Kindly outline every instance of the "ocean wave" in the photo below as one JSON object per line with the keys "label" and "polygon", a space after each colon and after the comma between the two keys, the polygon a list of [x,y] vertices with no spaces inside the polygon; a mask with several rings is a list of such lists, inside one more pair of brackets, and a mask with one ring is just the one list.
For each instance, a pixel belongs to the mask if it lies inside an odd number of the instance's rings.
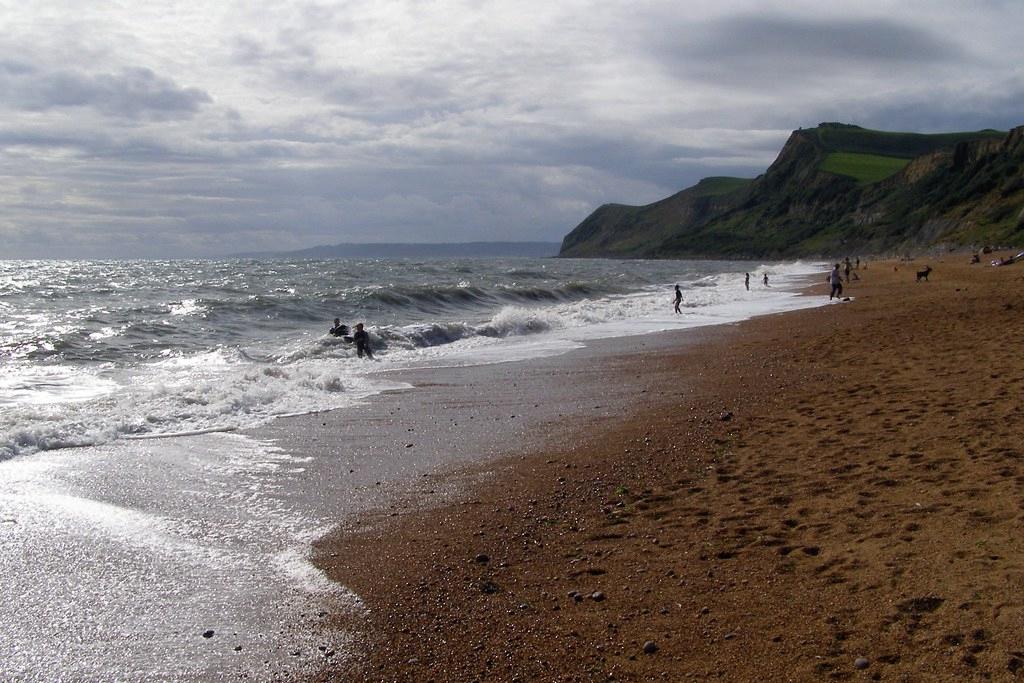
{"label": "ocean wave", "polygon": [[540,333],[565,327],[566,320],[553,311],[542,309],[535,309],[509,306],[504,308],[487,323],[476,328],[477,335],[491,337],[505,337]]}
{"label": "ocean wave", "polygon": [[461,308],[493,302],[493,297],[486,291],[478,287],[458,285],[406,286],[377,289],[368,293],[363,303],[368,308],[379,306],[395,309],[411,309],[423,312],[434,313],[453,306]]}
{"label": "ocean wave", "polygon": [[[335,316],[351,325],[365,321],[374,352],[392,368],[487,347],[491,358],[502,356],[503,339],[549,333],[586,337],[588,326],[604,326],[594,334],[626,334],[678,326],[710,310],[704,318],[734,319],[784,294],[781,289],[741,286],[744,270],[759,282],[763,270],[779,285],[788,274],[815,272],[814,264],[778,264],[590,261],[438,262],[336,261],[300,263],[231,262],[49,263],[0,265],[0,275],[19,285],[0,290],[4,320],[0,329],[0,371],[14,372],[22,365],[80,373],[80,382],[35,370],[10,380],[17,390],[0,393],[0,458],[45,449],[105,443],[111,439],[247,426],[279,415],[340,407],[360,396],[369,377],[379,385],[378,365],[357,359],[353,344],[325,334]],[[672,314],[672,283],[684,286],[685,317]]]}

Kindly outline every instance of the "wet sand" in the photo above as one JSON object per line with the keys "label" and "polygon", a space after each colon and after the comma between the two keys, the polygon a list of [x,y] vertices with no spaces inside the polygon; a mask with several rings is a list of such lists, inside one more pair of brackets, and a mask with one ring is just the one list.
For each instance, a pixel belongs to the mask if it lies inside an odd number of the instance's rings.
{"label": "wet sand", "polygon": [[[327,658],[318,681],[897,680],[1016,680],[1024,671],[1024,266],[967,265],[968,255],[930,259],[931,282],[915,282],[916,263],[872,263],[846,291],[852,302],[747,321],[695,335],[660,335],[630,353],[595,355],[587,362],[550,363],[547,382],[512,394],[500,412],[545,405],[518,441],[495,429],[492,447],[508,457],[482,464],[476,459],[443,479],[461,486],[425,511],[421,504],[370,512],[316,544],[315,562],[361,597],[366,609],[335,624],[356,634],[356,656]],[[549,405],[544,387],[571,387],[576,400],[570,412]],[[501,368],[505,384],[535,372],[529,363]],[[462,451],[460,430],[438,446]],[[468,413],[453,403],[436,423]],[[485,429],[469,438],[471,444],[487,443]],[[823,275],[813,294],[828,295]]]}

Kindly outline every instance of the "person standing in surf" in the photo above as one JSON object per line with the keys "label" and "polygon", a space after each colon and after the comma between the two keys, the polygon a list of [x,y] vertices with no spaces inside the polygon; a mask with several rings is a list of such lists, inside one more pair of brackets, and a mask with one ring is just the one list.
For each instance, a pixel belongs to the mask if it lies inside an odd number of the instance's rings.
{"label": "person standing in surf", "polygon": [[768,272],[766,272],[763,277],[763,284],[765,287],[769,287],[769,277],[767,273]]}
{"label": "person standing in surf", "polygon": [[369,338],[368,334],[364,329],[363,323],[357,323],[355,326],[355,331],[352,337],[356,347],[357,356],[361,358],[365,355],[369,359],[373,360],[374,358],[372,351],[369,345]]}
{"label": "person standing in surf", "polygon": [[680,307],[682,299],[682,295],[680,287],[677,283],[675,286],[674,307],[675,314],[681,314],[681,310]]}
{"label": "person standing in surf", "polygon": [[748,271],[745,275],[744,285],[746,290],[749,291],[750,276]]}

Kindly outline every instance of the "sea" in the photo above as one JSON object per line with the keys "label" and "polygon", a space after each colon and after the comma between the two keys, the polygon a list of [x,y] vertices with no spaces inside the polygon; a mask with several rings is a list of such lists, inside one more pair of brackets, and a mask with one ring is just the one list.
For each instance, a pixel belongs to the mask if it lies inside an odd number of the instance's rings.
{"label": "sea", "polygon": [[[253,429],[277,419],[365,404],[384,392],[416,390],[396,378],[401,370],[517,362],[567,353],[593,340],[736,322],[754,316],[821,305],[824,299],[799,294],[808,277],[828,271],[821,263],[793,262],[469,258],[461,259],[77,261],[0,261],[0,670],[0,680],[195,680],[245,676],[262,680],[314,669],[324,656],[344,656],[348,635],[338,632],[329,643],[305,641],[307,631],[329,609],[363,609],[358,596],[322,577],[309,561],[311,543],[335,525],[337,512],[308,504],[310,457],[251,437]],[[327,333],[336,317],[350,327],[364,322],[375,358],[358,358],[352,343]],[[672,311],[675,284],[683,293],[682,313]]]}

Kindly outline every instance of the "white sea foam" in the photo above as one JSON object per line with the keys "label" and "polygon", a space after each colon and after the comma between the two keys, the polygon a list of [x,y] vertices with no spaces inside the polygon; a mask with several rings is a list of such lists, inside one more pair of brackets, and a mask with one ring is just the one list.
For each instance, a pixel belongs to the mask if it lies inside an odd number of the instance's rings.
{"label": "white sea foam", "polygon": [[198,303],[196,299],[185,299],[180,302],[172,302],[169,306],[169,313],[176,316],[201,315],[207,312],[208,308]]}
{"label": "white sea foam", "polygon": [[[0,458],[56,448],[102,444],[120,436],[149,437],[172,434],[218,431],[253,426],[280,415],[305,413],[338,408],[384,390],[406,387],[393,381],[361,375],[353,363],[344,364],[321,359],[281,366],[232,361],[223,350],[196,357],[175,357],[121,374],[118,379],[93,377],[84,373],[73,374],[62,368],[47,369],[42,377],[31,378],[26,389],[18,390],[15,384],[7,396],[22,399],[7,406],[0,416]],[[17,381],[26,382],[24,374]]]}

